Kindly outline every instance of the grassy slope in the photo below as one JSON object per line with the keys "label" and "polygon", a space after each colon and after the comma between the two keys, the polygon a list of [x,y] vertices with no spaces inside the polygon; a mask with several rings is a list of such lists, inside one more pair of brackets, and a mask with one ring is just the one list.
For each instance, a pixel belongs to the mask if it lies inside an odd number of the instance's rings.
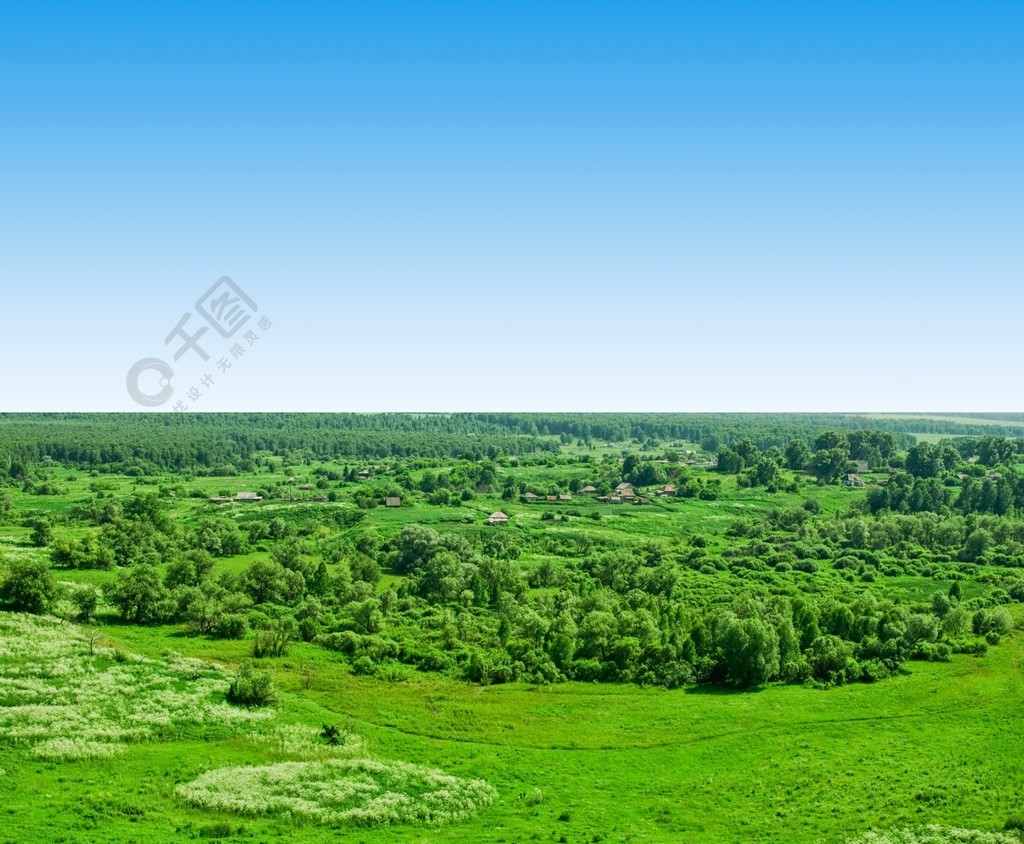
{"label": "grassy slope", "polygon": [[[459,776],[483,777],[500,789],[500,800],[474,820],[445,830],[405,828],[355,831],[352,841],[526,841],[564,838],[568,841],[730,841],[831,842],[868,828],[934,822],[985,828],[998,827],[1017,810],[1024,783],[1024,728],[1018,716],[1024,684],[1020,635],[991,650],[986,658],[957,657],[952,664],[912,664],[908,675],[874,685],[859,685],[823,692],[797,687],[775,687],[749,694],[702,690],[670,692],[621,686],[569,684],[538,689],[517,685],[481,688],[418,674],[399,684],[350,675],[340,660],[304,645],[273,667],[278,683],[286,690],[284,714],[310,724],[347,723],[367,739],[374,754],[440,767]],[[241,819],[184,809],[171,799],[172,786],[216,765],[265,761],[239,739],[204,744],[185,742],[134,747],[113,760],[48,764],[0,749],[0,764],[13,784],[2,827],[10,841],[177,841],[217,819],[247,830],[235,840],[319,841],[325,831],[280,820]],[[243,643],[217,643],[177,636],[171,628],[110,628],[114,641],[139,651],[156,653],[168,645],[189,654],[210,656],[215,648],[228,660],[245,656]],[[535,789],[543,791],[543,803],[523,799]]]}

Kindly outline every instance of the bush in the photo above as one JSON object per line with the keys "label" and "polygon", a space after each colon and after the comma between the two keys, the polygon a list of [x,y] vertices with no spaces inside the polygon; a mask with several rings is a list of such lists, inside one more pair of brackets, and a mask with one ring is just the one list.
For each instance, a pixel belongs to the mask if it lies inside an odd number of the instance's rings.
{"label": "bush", "polygon": [[248,625],[245,616],[238,614],[225,614],[215,626],[215,632],[218,637],[226,639],[241,639],[245,637],[248,631]]}
{"label": "bush", "polygon": [[249,663],[243,663],[231,684],[227,693],[227,701],[233,704],[250,708],[256,708],[275,704],[277,697],[270,675],[256,669]]}
{"label": "bush", "polygon": [[46,613],[60,595],[60,588],[46,564],[42,562],[30,560],[20,560],[11,563],[7,572],[0,583],[0,601],[15,610],[38,614]]}

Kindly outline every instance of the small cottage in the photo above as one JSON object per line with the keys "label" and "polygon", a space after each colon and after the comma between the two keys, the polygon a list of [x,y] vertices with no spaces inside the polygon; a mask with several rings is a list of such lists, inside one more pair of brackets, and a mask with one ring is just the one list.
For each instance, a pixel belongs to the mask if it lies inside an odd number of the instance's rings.
{"label": "small cottage", "polygon": [[491,515],[487,520],[487,525],[503,525],[508,523],[509,517],[505,514],[499,511],[491,514]]}

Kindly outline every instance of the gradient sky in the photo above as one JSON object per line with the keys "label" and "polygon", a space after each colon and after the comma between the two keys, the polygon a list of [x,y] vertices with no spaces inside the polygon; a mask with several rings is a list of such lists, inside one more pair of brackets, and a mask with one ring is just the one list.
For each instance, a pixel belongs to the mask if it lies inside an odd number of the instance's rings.
{"label": "gradient sky", "polygon": [[[173,358],[163,339],[219,276],[233,277],[274,325],[194,406],[195,410],[1019,410],[1023,380],[1019,339],[1024,279],[1024,3],[1015,2],[684,2],[60,3],[3,3],[0,23],[0,410],[138,410],[125,389],[126,371],[141,357]],[[175,368],[175,401],[209,368],[187,354]]]}

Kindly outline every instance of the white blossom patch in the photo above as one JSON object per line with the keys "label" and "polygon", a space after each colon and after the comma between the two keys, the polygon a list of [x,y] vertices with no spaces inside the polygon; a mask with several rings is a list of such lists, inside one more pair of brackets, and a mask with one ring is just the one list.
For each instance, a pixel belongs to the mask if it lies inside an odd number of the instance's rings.
{"label": "white blossom patch", "polygon": [[200,661],[173,656],[162,662],[91,645],[87,636],[76,628],[53,619],[21,614],[0,613],[0,740],[31,746],[33,754],[55,761],[109,756],[124,749],[129,743],[155,739],[159,731],[198,726],[229,726],[269,719],[273,713],[238,709],[223,702],[230,678],[222,669]]}
{"label": "white blossom patch", "polygon": [[175,794],[191,806],[246,815],[288,814],[319,823],[331,824],[348,823],[366,826],[409,823],[445,824],[465,820],[493,801],[497,794],[494,788],[482,780],[461,779],[436,770],[401,762],[385,762],[368,759],[331,759],[323,761],[287,762],[264,766],[227,767],[208,771],[192,782],[178,786]]}
{"label": "white blossom patch", "polygon": [[985,832],[977,830],[942,827],[935,825],[920,828],[869,832],[854,839],[849,839],[845,844],[1019,844],[1020,840],[1017,836],[996,832]]}

